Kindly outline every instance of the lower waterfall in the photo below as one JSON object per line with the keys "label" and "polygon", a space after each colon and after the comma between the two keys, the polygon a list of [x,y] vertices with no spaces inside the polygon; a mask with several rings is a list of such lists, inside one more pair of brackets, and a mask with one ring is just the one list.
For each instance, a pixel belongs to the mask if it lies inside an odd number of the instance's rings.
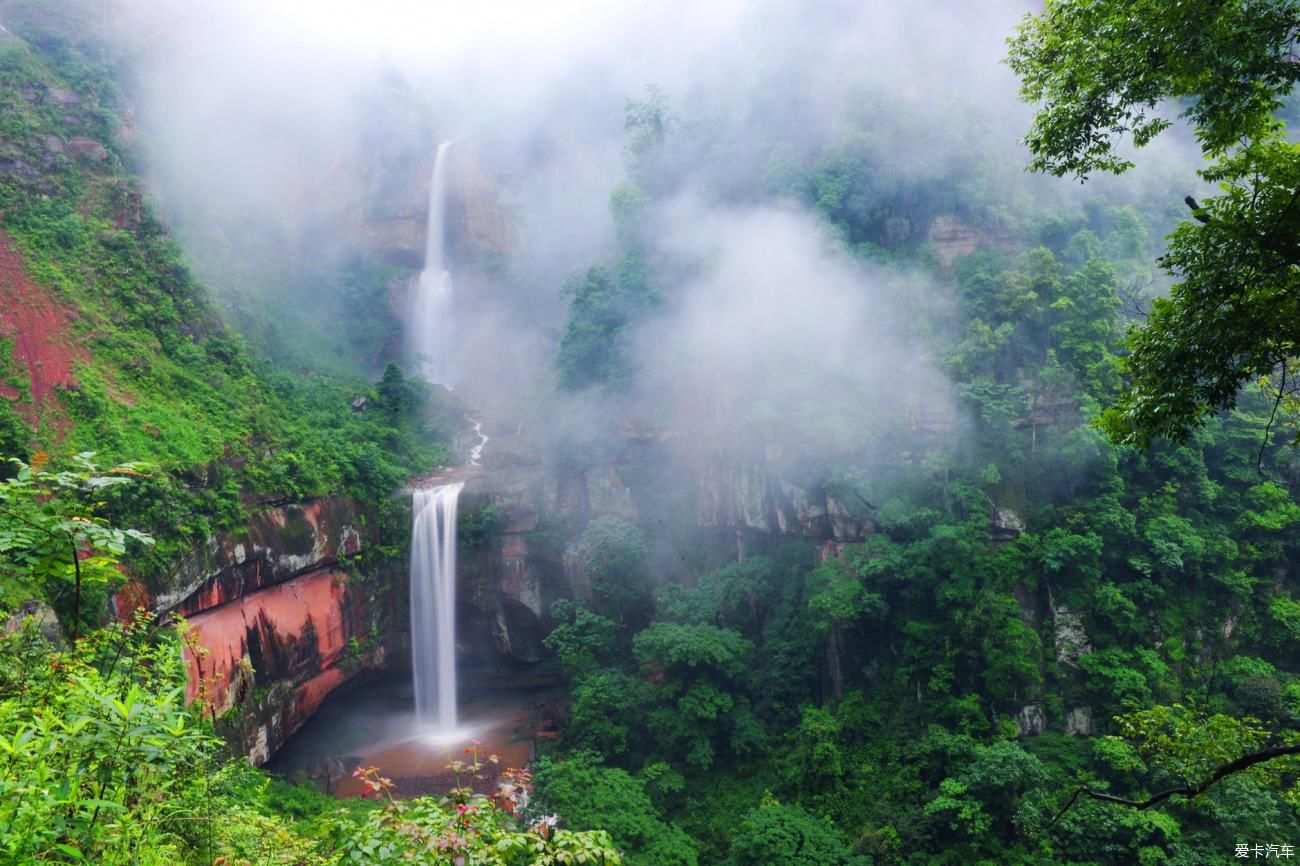
{"label": "lower waterfall", "polygon": [[456,617],[456,531],[458,498],[464,484],[459,482],[414,492],[410,570],[412,655],[416,716],[419,723],[442,735],[452,735],[458,727],[455,621]]}

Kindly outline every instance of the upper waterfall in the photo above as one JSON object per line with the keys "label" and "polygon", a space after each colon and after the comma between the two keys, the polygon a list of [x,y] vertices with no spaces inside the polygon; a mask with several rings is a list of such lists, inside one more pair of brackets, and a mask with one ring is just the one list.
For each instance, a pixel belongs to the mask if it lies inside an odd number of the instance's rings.
{"label": "upper waterfall", "polygon": [[424,266],[418,278],[408,336],[413,369],[428,382],[453,387],[456,379],[455,300],[452,278],[444,262],[446,194],[446,168],[448,152],[454,142],[447,141],[439,144],[436,152],[429,197]]}

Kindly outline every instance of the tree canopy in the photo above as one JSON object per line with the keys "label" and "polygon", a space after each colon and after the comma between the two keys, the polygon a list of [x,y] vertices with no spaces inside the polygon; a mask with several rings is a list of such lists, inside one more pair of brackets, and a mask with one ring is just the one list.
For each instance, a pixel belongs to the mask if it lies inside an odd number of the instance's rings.
{"label": "tree canopy", "polygon": [[1130,333],[1130,354],[1122,363],[1130,378],[1126,394],[1105,414],[1104,427],[1114,441],[1144,446],[1157,436],[1181,441],[1209,415],[1235,406],[1241,388],[1251,382],[1264,383],[1279,404],[1289,397],[1300,326],[1296,284],[1300,255],[1300,149],[1286,138],[1284,105],[1300,75],[1294,45],[1300,30],[1300,3],[1283,0],[1255,2],[1119,2],[1115,0],[1058,0],[1024,21],[1011,41],[1009,63],[1022,80],[1022,96],[1039,107],[1026,138],[1034,170],[1084,179],[1093,171],[1122,172],[1133,166],[1124,139],[1140,148],[1173,124],[1172,111],[1187,120],[1209,162],[1200,174],[1222,192],[1200,202],[1187,196],[1192,218],[1178,226],[1160,263],[1177,281],[1166,298],[1155,298],[1145,323]]}

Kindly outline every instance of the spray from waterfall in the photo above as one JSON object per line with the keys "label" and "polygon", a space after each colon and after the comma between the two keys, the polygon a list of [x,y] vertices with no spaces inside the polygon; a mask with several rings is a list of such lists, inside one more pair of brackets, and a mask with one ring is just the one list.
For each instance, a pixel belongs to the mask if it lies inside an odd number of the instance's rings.
{"label": "spray from waterfall", "polygon": [[414,491],[410,571],[412,655],[417,722],[439,735],[452,736],[457,728],[457,681],[455,652],[456,578],[456,529],[458,498],[464,484],[460,482]]}
{"label": "spray from waterfall", "polygon": [[428,382],[453,387],[456,377],[455,326],[455,297],[451,276],[445,265],[444,258],[446,196],[446,167],[448,152],[454,142],[441,142],[437,147],[429,198],[424,266],[418,278],[409,331],[410,350],[415,371]]}

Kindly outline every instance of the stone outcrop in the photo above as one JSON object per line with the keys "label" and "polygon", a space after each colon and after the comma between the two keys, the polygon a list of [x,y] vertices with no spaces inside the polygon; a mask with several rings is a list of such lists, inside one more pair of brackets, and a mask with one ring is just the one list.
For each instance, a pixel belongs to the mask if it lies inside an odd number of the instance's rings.
{"label": "stone outcrop", "polygon": [[989,514],[990,524],[989,531],[990,541],[996,544],[1008,543],[1018,538],[1025,530],[1023,521],[1017,513],[1011,508],[1000,506],[989,500]]}
{"label": "stone outcrop", "polygon": [[1043,734],[1047,727],[1046,716],[1042,707],[1034,703],[1023,707],[1015,718],[1015,725],[1020,736],[1035,736]]}
{"label": "stone outcrop", "polygon": [[1091,708],[1086,706],[1074,707],[1067,714],[1064,729],[1065,736],[1091,736],[1094,732]]}
{"label": "stone outcrop", "polygon": [[935,218],[929,227],[928,238],[945,268],[951,267],[953,260],[960,256],[964,256],[983,248],[1011,252],[1016,248],[1014,242],[1005,230],[990,231],[968,225],[952,214]]}
{"label": "stone outcrop", "polygon": [[[683,454],[665,433],[628,432],[623,452],[589,466],[550,465],[524,435],[493,430],[480,467],[458,467],[423,483],[466,482],[460,500],[462,535],[458,596],[462,659],[482,676],[496,676],[544,657],[542,641],[551,628],[550,607],[557,598],[591,596],[583,575],[582,529],[593,519],[610,516],[641,526],[652,544],[675,532],[661,548],[709,550],[708,559],[722,563],[765,548],[775,539],[802,539],[822,546],[824,555],[835,555],[843,546],[862,541],[875,528],[863,514],[832,493],[795,484],[761,463],[712,461],[700,468],[695,455]],[[467,541],[463,531],[489,509],[496,517],[488,537]],[[650,570],[666,580],[676,579],[679,558],[654,560]],[[665,502],[663,488],[670,488],[678,498]]]}
{"label": "stone outcrop", "polygon": [[156,595],[155,607],[186,616],[210,609],[297,576],[336,565],[339,557],[357,554],[361,547],[361,516],[356,502],[345,498],[329,498],[267,508],[254,516],[245,531],[237,536],[212,537],[205,549],[192,554],[178,569],[177,589]]}
{"label": "stone outcrop", "polygon": [[459,567],[460,597],[466,601],[461,615],[469,659],[481,669],[501,673],[499,661],[531,663],[540,660],[544,651],[541,642],[549,630],[549,607],[557,598],[574,596],[576,590],[564,567],[562,542],[558,533],[545,531],[547,522],[565,521],[575,515],[575,503],[566,497],[566,487],[544,468],[538,456],[502,437],[497,453],[505,459],[506,465],[496,465],[469,476],[461,498],[462,521],[487,511],[496,516],[490,533],[481,543],[463,550]]}
{"label": "stone outcrop", "polygon": [[705,466],[698,480],[698,524],[704,527],[749,531],[776,536],[795,536],[821,541],[831,540],[841,544],[862,541],[872,528],[867,521],[856,516],[846,503],[825,490],[811,490],[795,485],[767,471],[760,465],[731,465],[718,463]]}
{"label": "stone outcrop", "polygon": [[1054,608],[1053,613],[1055,628],[1055,637],[1054,642],[1058,663],[1075,667],[1081,657],[1090,653],[1092,648],[1081,616],[1063,605]]}
{"label": "stone outcrop", "polygon": [[[346,575],[329,569],[299,577],[195,615],[189,621],[196,646],[188,653],[192,672],[188,696],[191,700],[202,697],[217,718],[252,700],[257,717],[239,726],[249,735],[242,738],[252,763],[260,764],[318,708],[325,696],[349,677],[342,661],[350,639],[364,622],[364,605],[349,597]],[[265,697],[253,694],[266,688]]]}
{"label": "stone outcrop", "polygon": [[501,192],[497,182],[473,146],[461,142],[451,151],[454,170],[451,175],[449,211],[450,245],[462,259],[476,260],[489,256],[509,253],[518,246],[518,238],[513,219],[500,200]]}
{"label": "stone outcrop", "polygon": [[[426,155],[416,161],[403,154],[375,170],[375,182],[359,194],[366,203],[365,211],[357,216],[355,233],[362,245],[389,263],[414,270],[422,268],[425,249],[429,185],[433,166],[433,149],[431,145]],[[500,201],[501,193],[498,183],[480,157],[472,143],[459,141],[448,153],[448,196],[445,222],[448,249],[454,262],[462,266],[512,251],[519,243],[513,218]]]}

